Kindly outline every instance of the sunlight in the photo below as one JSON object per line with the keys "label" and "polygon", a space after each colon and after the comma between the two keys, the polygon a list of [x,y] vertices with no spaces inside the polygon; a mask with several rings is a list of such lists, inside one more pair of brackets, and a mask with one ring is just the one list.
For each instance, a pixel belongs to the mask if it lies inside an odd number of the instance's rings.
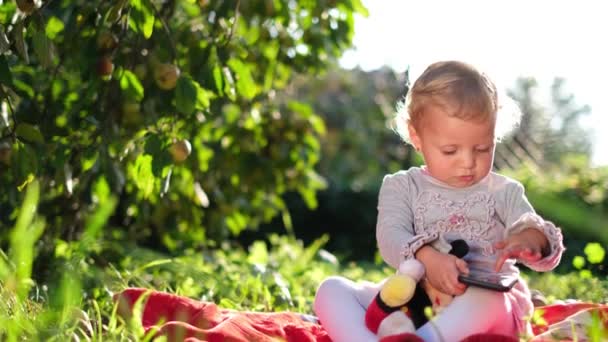
{"label": "sunlight", "polygon": [[477,65],[491,74],[503,89],[511,87],[518,76],[531,76],[538,79],[543,92],[554,77],[564,77],[567,81],[566,88],[574,94],[578,104],[589,104],[592,108],[591,114],[580,121],[583,126],[594,130],[594,148],[593,163],[597,165],[608,165],[608,135],[601,134],[597,127],[608,127],[608,107],[604,101],[603,81],[608,78],[605,62],[608,58],[608,52],[598,44],[604,32],[608,32],[608,23],[601,18],[600,3],[587,2],[584,6],[573,1],[544,1],[527,2],[520,0],[506,2],[468,1],[455,2],[438,0],[419,2],[396,0],[371,1],[363,0],[370,13],[368,18],[357,17],[354,41],[355,50],[346,52],[340,63],[347,68],[358,66],[365,70],[372,70],[387,65],[398,71],[403,71],[409,66],[412,78],[416,77],[428,63],[442,59],[460,59]]}

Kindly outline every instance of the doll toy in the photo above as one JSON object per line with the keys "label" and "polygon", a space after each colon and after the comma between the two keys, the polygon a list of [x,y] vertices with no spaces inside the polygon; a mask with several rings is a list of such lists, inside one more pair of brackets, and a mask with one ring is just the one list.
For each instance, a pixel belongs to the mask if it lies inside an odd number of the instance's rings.
{"label": "doll toy", "polygon": [[[426,307],[432,307],[435,313],[440,312],[441,308],[449,304],[453,296],[439,292],[427,282],[420,282],[424,275],[424,266],[417,259],[408,259],[401,263],[396,274],[389,277],[382,286],[379,292],[370,304],[366,312],[365,322],[368,329],[378,335],[380,342],[415,341],[423,341],[415,335],[416,329],[428,321],[424,311]],[[461,258],[468,253],[469,248],[465,240],[456,240],[450,243],[449,253]]]}

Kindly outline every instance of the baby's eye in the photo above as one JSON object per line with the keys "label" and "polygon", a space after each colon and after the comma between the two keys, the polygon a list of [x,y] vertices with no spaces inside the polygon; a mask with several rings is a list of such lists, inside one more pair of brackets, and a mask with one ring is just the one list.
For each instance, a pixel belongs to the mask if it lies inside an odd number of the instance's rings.
{"label": "baby's eye", "polygon": [[489,146],[488,148],[477,148],[476,151],[482,153],[489,152],[490,150]]}
{"label": "baby's eye", "polygon": [[457,152],[454,150],[444,150],[440,152],[444,155],[453,155]]}

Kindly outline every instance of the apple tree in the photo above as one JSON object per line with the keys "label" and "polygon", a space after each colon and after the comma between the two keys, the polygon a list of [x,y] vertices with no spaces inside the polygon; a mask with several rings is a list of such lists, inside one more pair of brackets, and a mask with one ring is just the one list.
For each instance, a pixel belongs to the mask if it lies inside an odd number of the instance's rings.
{"label": "apple tree", "polygon": [[281,195],[288,191],[299,192],[309,206],[315,207],[315,192],[325,184],[314,168],[320,156],[319,137],[324,131],[324,123],[309,106],[282,93],[294,74],[316,75],[329,67],[352,42],[354,14],[366,14],[359,0],[220,0],[0,0],[0,230],[13,225],[25,187],[36,179],[43,189],[38,210],[48,223],[44,239],[52,246],[54,242],[78,239],[91,213],[101,206],[112,209],[108,228],[103,231],[107,239],[158,244],[172,250],[232,237],[280,214],[289,222],[289,215]]}

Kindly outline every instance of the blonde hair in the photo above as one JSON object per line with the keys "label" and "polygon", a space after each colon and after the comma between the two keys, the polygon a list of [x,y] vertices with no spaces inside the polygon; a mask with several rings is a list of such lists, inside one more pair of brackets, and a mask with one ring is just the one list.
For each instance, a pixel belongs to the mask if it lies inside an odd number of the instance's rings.
{"label": "blonde hair", "polygon": [[408,128],[409,124],[418,129],[425,113],[430,107],[438,107],[450,116],[469,121],[484,121],[489,119],[496,120],[495,136],[498,140],[509,132],[519,121],[521,114],[515,103],[505,96],[500,98],[500,103],[496,85],[488,76],[467,63],[456,61],[441,61],[429,65],[415,82],[404,100],[397,103],[397,110],[394,122],[394,128],[404,141],[410,142]]}

